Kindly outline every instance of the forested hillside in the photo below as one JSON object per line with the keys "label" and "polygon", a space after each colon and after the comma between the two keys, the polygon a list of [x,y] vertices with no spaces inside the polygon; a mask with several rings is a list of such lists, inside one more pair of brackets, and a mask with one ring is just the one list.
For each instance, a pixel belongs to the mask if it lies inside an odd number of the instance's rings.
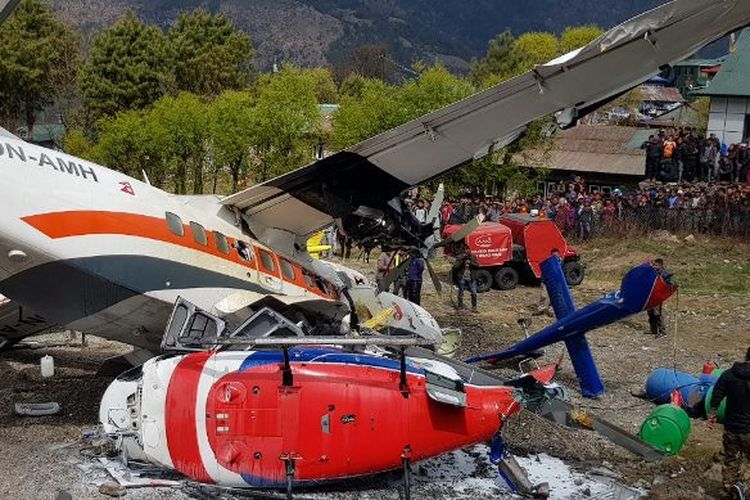
{"label": "forested hillside", "polygon": [[133,9],[147,21],[166,26],[184,9],[199,7],[226,12],[237,25],[252,36],[256,52],[255,64],[261,69],[267,69],[275,61],[289,61],[303,65],[325,65],[341,59],[355,47],[364,44],[386,44],[399,63],[408,65],[418,58],[432,63],[436,58],[453,69],[465,69],[472,58],[483,55],[489,39],[508,28],[516,34],[537,30],[559,32],[567,26],[592,23],[606,28],[643,11],[661,4],[664,0],[579,0],[575,2],[564,0],[477,0],[465,1],[443,0],[52,0],[54,8],[64,19],[90,33],[100,27],[110,25],[127,9]]}

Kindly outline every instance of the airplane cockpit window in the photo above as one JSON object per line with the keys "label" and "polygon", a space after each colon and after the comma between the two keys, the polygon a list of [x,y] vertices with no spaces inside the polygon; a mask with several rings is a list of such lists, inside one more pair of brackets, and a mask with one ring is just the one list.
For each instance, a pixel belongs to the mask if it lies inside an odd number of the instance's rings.
{"label": "airplane cockpit window", "polygon": [[230,248],[226,236],[219,232],[214,230],[213,234],[217,249],[222,253],[226,254],[230,254]]}
{"label": "airplane cockpit window", "polygon": [[276,268],[273,256],[271,253],[263,249],[259,249],[260,258],[263,268],[267,271],[271,273],[276,273]]}
{"label": "airplane cockpit window", "polygon": [[280,265],[281,271],[284,277],[289,280],[294,281],[296,277],[295,269],[291,263],[284,259],[280,259]]}
{"label": "airplane cockpit window", "polygon": [[249,248],[246,244],[241,241],[237,241],[235,246],[236,246],[238,254],[242,259],[248,262],[252,260],[252,254]]}
{"label": "airplane cockpit window", "polygon": [[201,245],[208,245],[207,235],[204,227],[196,222],[190,222],[190,224],[194,240]]}
{"label": "airplane cockpit window", "polygon": [[184,226],[180,217],[175,214],[170,212],[166,212],[166,219],[170,232],[180,237],[184,236]]}

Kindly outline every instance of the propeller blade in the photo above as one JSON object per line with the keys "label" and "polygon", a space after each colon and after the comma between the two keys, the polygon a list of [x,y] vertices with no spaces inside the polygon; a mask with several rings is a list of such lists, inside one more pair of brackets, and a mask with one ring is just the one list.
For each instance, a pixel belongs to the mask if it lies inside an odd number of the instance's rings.
{"label": "propeller blade", "polygon": [[411,258],[410,257],[401,262],[399,266],[391,270],[383,279],[380,283],[378,287],[378,291],[382,292],[390,288],[391,285],[405,273],[408,269],[408,265]]}
{"label": "propeller blade", "polygon": [[461,241],[472,232],[479,227],[481,223],[477,216],[465,224],[457,231],[453,234],[447,238],[437,244],[432,248],[439,248],[455,242]]}
{"label": "propeller blade", "polygon": [[440,297],[442,294],[442,284],[437,274],[431,264],[429,259],[425,259],[427,269],[432,281],[436,291]]}
{"label": "propeller blade", "polygon": [[428,214],[427,221],[434,224],[439,217],[440,212],[444,199],[444,186],[441,182],[434,196],[430,210]]}

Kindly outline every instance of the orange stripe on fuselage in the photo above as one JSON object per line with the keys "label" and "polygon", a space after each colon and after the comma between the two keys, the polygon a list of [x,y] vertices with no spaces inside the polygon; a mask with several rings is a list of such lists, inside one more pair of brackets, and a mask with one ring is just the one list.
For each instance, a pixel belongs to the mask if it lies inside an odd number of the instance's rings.
{"label": "orange stripe on fuselage", "polygon": [[[63,211],[22,217],[22,220],[42,233],[53,239],[93,235],[121,235],[145,238],[172,244],[198,251],[253,269],[258,269],[255,263],[257,259],[247,261],[241,258],[235,248],[230,248],[230,253],[226,254],[218,250],[213,232],[206,228],[208,245],[199,244],[193,236],[192,229],[189,224],[183,224],[184,237],[176,235],[169,230],[166,220],[163,218],[123,212],[95,211]],[[322,297],[336,299],[335,294],[327,295],[316,288],[304,286],[302,287]],[[283,277],[284,281],[300,286],[297,282]],[[233,245],[236,240],[227,237],[229,244]],[[259,271],[273,276],[277,276],[260,269]]]}
{"label": "orange stripe on fuselage", "polygon": [[190,225],[183,225],[184,236],[177,236],[169,230],[165,219],[137,214],[120,212],[94,211],[66,211],[28,216],[21,219],[52,239],[56,239],[79,236],[98,235],[122,235],[138,237],[161,241],[192,249],[231,261],[247,267],[255,268],[254,263],[242,260],[233,247],[228,255],[220,252],[216,246],[213,233],[206,229],[209,245],[202,245],[195,240]]}

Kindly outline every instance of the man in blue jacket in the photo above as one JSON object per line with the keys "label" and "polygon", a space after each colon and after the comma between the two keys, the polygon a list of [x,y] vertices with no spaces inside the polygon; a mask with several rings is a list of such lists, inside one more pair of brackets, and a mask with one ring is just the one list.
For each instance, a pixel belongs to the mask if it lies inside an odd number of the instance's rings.
{"label": "man in blue jacket", "polygon": [[724,457],[723,479],[726,487],[732,491],[731,495],[735,498],[744,500],[747,496],[747,490],[742,477],[742,467],[750,462],[750,348],[748,348],[744,362],[736,362],[732,368],[724,372],[716,383],[711,401],[711,409],[709,415],[709,422],[712,426],[716,421],[716,410],[723,399],[727,400],[723,434]]}

